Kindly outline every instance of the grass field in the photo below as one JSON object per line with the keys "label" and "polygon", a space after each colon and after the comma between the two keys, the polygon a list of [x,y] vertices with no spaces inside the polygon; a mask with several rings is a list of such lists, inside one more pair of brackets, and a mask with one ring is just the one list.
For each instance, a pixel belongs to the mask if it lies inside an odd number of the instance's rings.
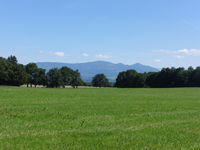
{"label": "grass field", "polygon": [[155,150],[159,149],[166,150],[200,150],[200,89],[196,88],[162,89],[117,89],[113,88],[89,89],[61,89],[29,88],[7,87],[0,87],[0,150],[6,150],[13,149],[20,150],[37,149],[60,150],[70,150],[77,149],[84,150],[97,149],[102,150],[106,149],[121,150]]}

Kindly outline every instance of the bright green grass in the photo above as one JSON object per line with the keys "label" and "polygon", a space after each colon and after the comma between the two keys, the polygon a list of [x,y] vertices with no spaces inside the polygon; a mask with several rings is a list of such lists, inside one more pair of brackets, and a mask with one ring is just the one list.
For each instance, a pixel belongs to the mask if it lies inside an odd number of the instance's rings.
{"label": "bright green grass", "polygon": [[97,149],[102,150],[106,149],[121,150],[137,149],[150,150],[155,150],[159,149],[166,150],[200,150],[200,89],[196,88],[164,89],[117,89],[113,88],[89,89],[52,89],[5,87],[0,87],[0,149],[4,150],[14,149],[19,150],[38,149],[57,150],[61,149],[66,150],[78,149],[83,150]]}

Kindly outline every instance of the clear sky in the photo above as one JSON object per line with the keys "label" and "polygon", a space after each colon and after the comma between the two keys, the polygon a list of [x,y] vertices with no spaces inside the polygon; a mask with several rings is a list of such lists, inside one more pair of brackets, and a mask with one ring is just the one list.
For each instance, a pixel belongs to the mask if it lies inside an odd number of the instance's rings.
{"label": "clear sky", "polygon": [[92,61],[99,60],[103,60],[117,63],[132,64],[137,62],[157,67],[176,66],[174,67],[182,66],[186,67],[191,66],[200,66],[200,0],[0,0],[0,56],[7,57],[11,54],[17,56],[20,63],[48,61],[55,62],[66,62],[71,63]]}

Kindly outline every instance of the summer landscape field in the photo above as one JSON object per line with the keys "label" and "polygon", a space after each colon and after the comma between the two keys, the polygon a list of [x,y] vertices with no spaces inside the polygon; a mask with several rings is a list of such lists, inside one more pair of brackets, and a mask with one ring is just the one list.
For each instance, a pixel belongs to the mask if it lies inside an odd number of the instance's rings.
{"label": "summer landscape field", "polygon": [[196,150],[200,149],[200,88],[195,88],[147,89],[149,88],[133,89],[103,88],[55,89],[39,88],[11,87],[3,86],[0,89],[0,150],[16,149],[20,150],[25,149],[51,149],[55,150],[90,149],[111,149],[115,150],[117,149],[124,150],[133,149],[154,150],[158,149],[167,150]]}

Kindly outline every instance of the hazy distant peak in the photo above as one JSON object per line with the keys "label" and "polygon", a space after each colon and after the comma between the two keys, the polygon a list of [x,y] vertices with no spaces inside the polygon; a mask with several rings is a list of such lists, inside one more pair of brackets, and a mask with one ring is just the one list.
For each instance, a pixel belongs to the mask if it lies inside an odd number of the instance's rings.
{"label": "hazy distant peak", "polygon": [[52,68],[60,68],[64,66],[66,66],[74,70],[79,70],[81,74],[83,80],[87,81],[91,81],[92,77],[97,74],[99,73],[103,73],[108,77],[110,81],[114,81],[116,78],[119,72],[124,71],[131,69],[133,69],[137,71],[142,73],[145,72],[155,72],[159,71],[159,69],[149,66],[138,63],[131,65],[126,65],[122,63],[117,63],[117,64],[106,61],[94,61],[94,62],[76,63],[69,63],[51,62],[39,62],[37,63],[38,67],[40,67],[46,69],[47,71]]}

